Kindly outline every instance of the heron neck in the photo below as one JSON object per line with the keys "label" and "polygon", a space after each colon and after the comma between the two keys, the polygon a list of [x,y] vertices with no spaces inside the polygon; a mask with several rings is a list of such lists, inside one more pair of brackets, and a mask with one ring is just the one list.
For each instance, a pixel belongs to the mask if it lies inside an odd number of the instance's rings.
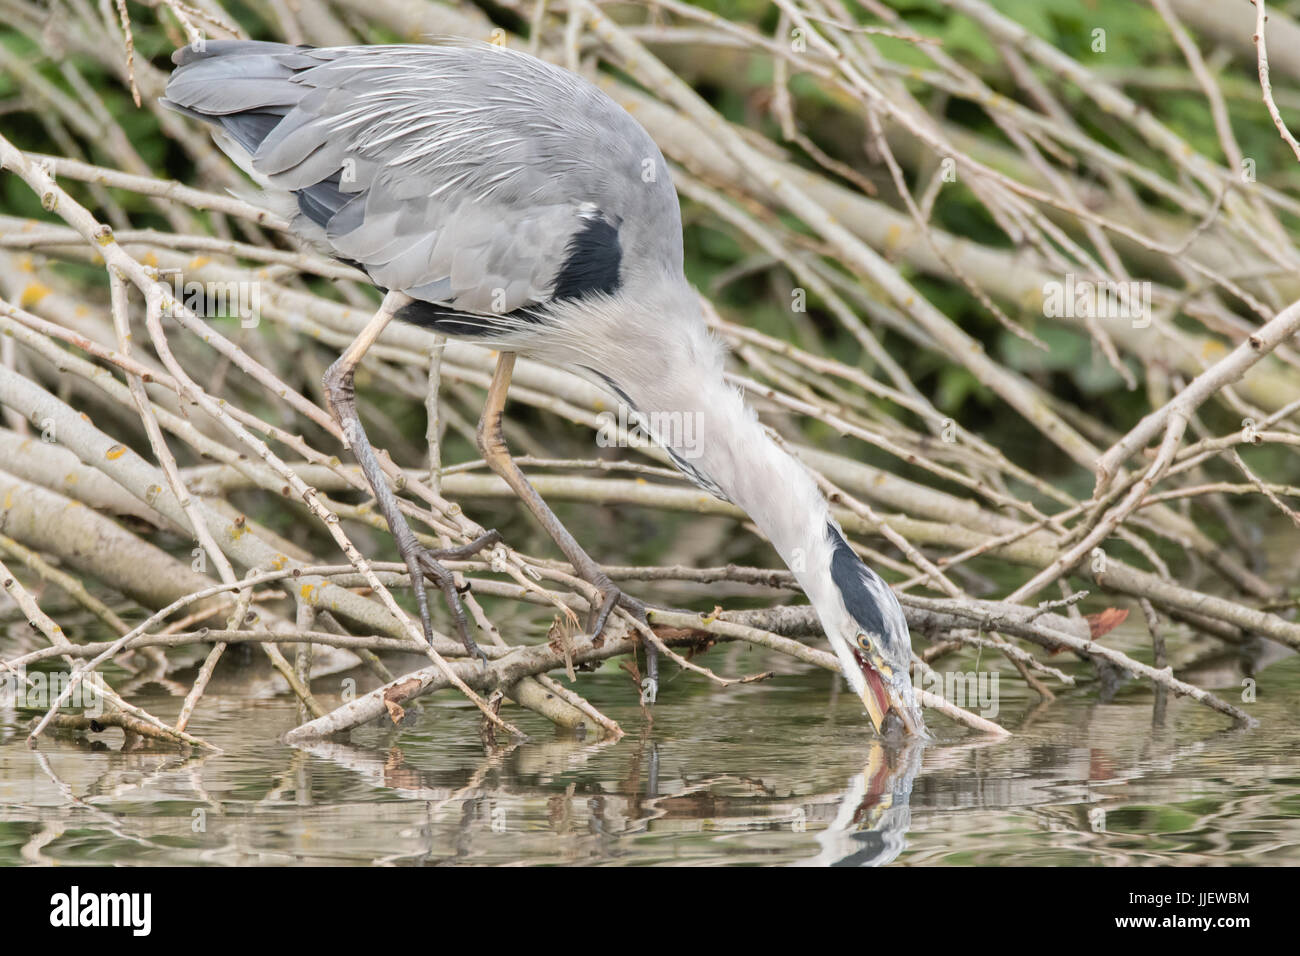
{"label": "heron neck", "polygon": [[723,381],[720,355],[664,375],[640,376],[637,384],[618,383],[646,423],[646,427],[673,457],[675,463],[688,477],[741,508],[769,540],[811,598],[824,582],[831,555],[826,530],[830,518],[828,503],[805,467],[774,442],[735,388]]}

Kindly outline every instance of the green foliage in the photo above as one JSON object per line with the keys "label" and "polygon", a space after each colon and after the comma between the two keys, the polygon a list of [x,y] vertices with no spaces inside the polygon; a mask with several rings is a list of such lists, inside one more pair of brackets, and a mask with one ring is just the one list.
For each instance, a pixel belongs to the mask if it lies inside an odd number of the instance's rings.
{"label": "green foliage", "polygon": [[1123,387],[1123,381],[1119,374],[1104,358],[1086,333],[1066,327],[1043,324],[1033,331],[1049,348],[1047,352],[1009,332],[1003,332],[999,341],[999,356],[1010,365],[1030,374],[1047,372],[1067,375],[1083,394],[1094,396],[1107,394]]}

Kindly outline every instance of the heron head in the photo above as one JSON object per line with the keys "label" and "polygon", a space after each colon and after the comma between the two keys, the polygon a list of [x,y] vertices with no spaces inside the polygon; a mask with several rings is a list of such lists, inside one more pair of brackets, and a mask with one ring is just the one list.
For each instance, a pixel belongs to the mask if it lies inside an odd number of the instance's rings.
{"label": "heron head", "polygon": [[831,544],[830,575],[832,586],[817,607],[829,639],[843,667],[847,679],[864,704],[877,733],[885,733],[887,714],[895,713],[908,733],[928,738],[920,704],[910,678],[911,637],[902,609],[890,587],[859,559],[833,522],[826,527]]}

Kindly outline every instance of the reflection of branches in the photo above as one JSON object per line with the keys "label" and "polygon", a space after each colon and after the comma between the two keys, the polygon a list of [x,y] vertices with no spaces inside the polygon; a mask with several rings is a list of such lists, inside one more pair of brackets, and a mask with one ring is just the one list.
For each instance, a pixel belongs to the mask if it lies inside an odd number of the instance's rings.
{"label": "reflection of branches", "polygon": [[[66,745],[12,751],[10,759],[41,761],[59,793],[39,792],[28,807],[5,806],[6,818],[43,825],[28,841],[25,857],[61,863],[71,848],[50,845],[73,829],[131,844],[146,859],[224,863],[252,859],[277,862],[352,859],[398,864],[463,856],[479,861],[662,860],[665,840],[680,834],[702,834],[706,841],[673,844],[673,853],[746,854],[747,844],[734,835],[757,834],[763,842],[754,860],[882,865],[908,846],[912,862],[933,862],[932,853],[1015,851],[1014,837],[986,848],[977,840],[951,845],[954,813],[982,810],[1020,821],[1027,817],[1098,857],[1115,851],[1113,842],[1091,837],[1094,807],[1111,812],[1111,832],[1123,829],[1113,811],[1167,802],[1170,777],[1197,779],[1195,821],[1180,833],[1236,832],[1226,821],[1278,819],[1275,793],[1250,795],[1258,782],[1258,763],[1223,761],[1222,754],[1240,752],[1239,734],[1228,731],[1206,737],[1165,730],[1134,734],[1133,715],[1113,706],[1073,710],[1069,732],[1046,735],[1020,724],[1011,744],[991,744],[985,739],[897,751],[877,743],[857,751],[838,740],[819,741],[820,724],[779,746],[751,736],[738,749],[680,748],[656,764],[653,740],[636,735],[620,744],[564,738],[513,743],[493,753],[458,758],[422,740],[395,743],[391,734],[357,734],[351,744],[320,740],[292,750],[262,751],[256,760],[132,753],[113,756],[104,771],[85,777],[103,758],[77,761],[76,788],[52,775]],[[208,827],[195,836],[192,810],[159,814],[160,802],[205,810]],[[788,744],[813,747],[807,761],[790,762]],[[217,743],[242,738],[245,727],[232,723]],[[1162,850],[1146,839],[1123,858]],[[291,719],[293,704],[276,704],[273,713]],[[244,712],[242,720],[255,724],[266,718]],[[442,740],[455,741],[455,730],[443,728]],[[148,814],[129,813],[143,804],[153,808]],[[1220,848],[1240,855],[1242,845]]]}
{"label": "reflection of branches", "polygon": [[[68,805],[120,840],[154,851],[169,848],[170,840],[162,842],[155,838],[144,837],[132,832],[125,827],[118,816],[95,806],[91,797],[79,797],[67,782],[62,779],[53,768],[47,756],[36,750],[32,756]],[[174,758],[162,758],[159,766],[134,775],[134,782],[125,789],[139,790],[163,774],[202,767],[202,758],[188,758],[178,761]],[[46,829],[24,848],[23,855],[32,862],[50,862],[39,857],[40,848],[58,837],[67,828],[64,824]],[[124,788],[114,791],[113,796],[119,798],[124,795]],[[217,805],[205,797],[206,801],[215,809]]]}

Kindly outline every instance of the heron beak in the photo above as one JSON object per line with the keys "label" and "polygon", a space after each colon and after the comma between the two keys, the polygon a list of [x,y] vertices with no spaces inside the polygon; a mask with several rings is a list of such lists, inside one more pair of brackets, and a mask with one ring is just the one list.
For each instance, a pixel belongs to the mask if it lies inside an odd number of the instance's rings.
{"label": "heron beak", "polygon": [[869,717],[878,735],[882,733],[883,723],[886,711],[877,700],[873,692],[868,688],[863,694],[862,699],[867,709]]}
{"label": "heron beak", "polygon": [[891,692],[887,690],[880,674],[859,654],[855,654],[865,679],[865,685],[862,695],[862,700],[877,734],[882,734],[885,716],[890,709],[892,702],[890,698]]}
{"label": "heron beak", "polygon": [[908,734],[924,739],[931,739],[920,713],[919,704],[912,699],[906,699],[892,680],[888,681],[868,658],[869,652],[855,647],[854,656],[864,678],[864,687],[861,698],[877,734],[884,736],[885,717],[891,710],[897,714]]}

